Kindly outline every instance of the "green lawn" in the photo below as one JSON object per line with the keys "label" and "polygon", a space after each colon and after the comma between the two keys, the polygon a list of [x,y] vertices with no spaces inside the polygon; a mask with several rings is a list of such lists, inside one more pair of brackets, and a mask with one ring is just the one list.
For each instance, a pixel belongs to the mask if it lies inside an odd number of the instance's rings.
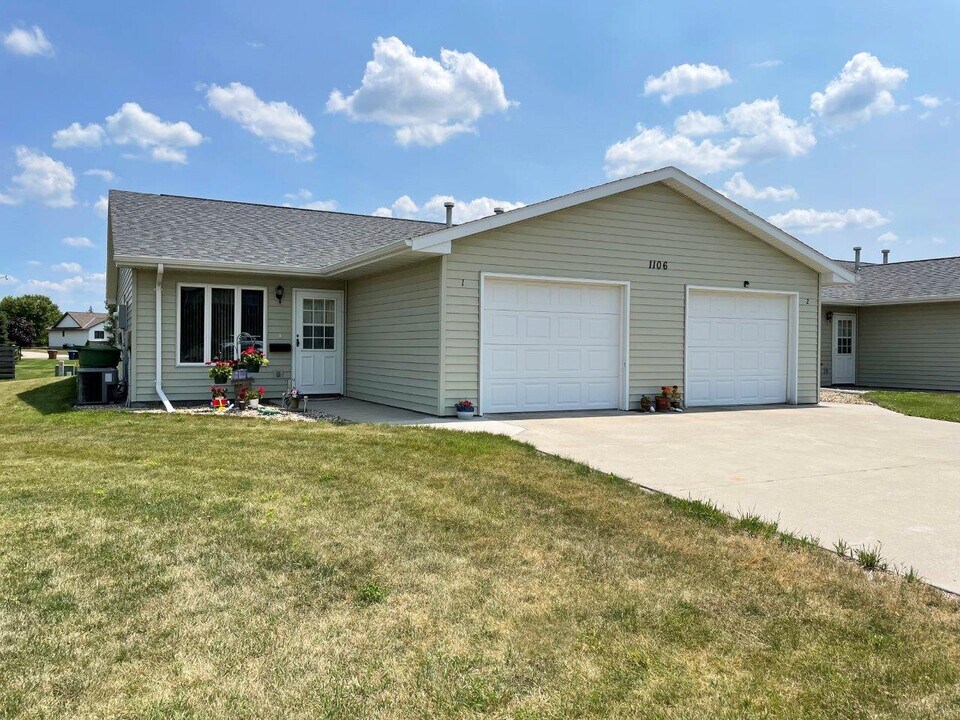
{"label": "green lawn", "polygon": [[956,422],[960,422],[960,393],[908,391],[873,391],[865,394],[866,399],[888,409],[907,415]]}
{"label": "green lawn", "polygon": [[926,586],[887,575],[871,577],[828,553],[745,529],[704,507],[648,494],[619,479],[549,456],[503,437],[425,429],[252,421],[223,417],[69,411],[73,379],[0,382],[0,718],[684,718],[960,718],[960,607]]}
{"label": "green lawn", "polygon": [[[24,358],[19,361],[16,366],[16,379],[21,380],[44,379],[54,377],[55,368],[59,360]],[[66,364],[72,364],[76,365],[76,362],[67,360],[65,353],[60,359],[64,360]]]}

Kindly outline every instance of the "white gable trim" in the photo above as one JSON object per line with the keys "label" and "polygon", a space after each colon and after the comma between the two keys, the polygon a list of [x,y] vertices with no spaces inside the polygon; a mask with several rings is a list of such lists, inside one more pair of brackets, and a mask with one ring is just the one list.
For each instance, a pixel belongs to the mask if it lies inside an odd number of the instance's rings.
{"label": "white gable trim", "polygon": [[458,239],[498,228],[652,184],[662,182],[684,194],[716,214],[728,214],[754,235],[822,274],[826,284],[855,282],[855,275],[812,248],[692,177],[673,166],[611,182],[512,210],[441,230],[406,241],[413,251],[437,254],[450,253],[449,243]]}

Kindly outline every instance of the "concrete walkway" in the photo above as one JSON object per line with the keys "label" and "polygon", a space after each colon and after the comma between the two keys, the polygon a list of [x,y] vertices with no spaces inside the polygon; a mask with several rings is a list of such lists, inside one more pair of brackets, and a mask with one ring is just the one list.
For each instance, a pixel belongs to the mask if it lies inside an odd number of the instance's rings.
{"label": "concrete walkway", "polygon": [[732,514],[751,512],[779,521],[781,528],[818,537],[828,549],[839,537],[855,546],[880,544],[883,556],[896,566],[913,566],[927,582],[960,594],[960,424],[903,416],[872,405],[825,404],[811,407],[777,407],[651,415],[619,412],[490,416],[465,422],[421,415],[352,400],[323,401],[326,410],[350,420],[412,424],[509,435],[549,453],[570,458],[674,496],[711,500]]}

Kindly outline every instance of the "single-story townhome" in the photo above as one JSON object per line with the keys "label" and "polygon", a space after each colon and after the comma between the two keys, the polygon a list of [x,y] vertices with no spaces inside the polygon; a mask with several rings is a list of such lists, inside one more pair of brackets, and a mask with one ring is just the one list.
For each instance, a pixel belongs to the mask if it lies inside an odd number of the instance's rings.
{"label": "single-story townhome", "polygon": [[451,415],[460,399],[473,400],[480,413],[637,408],[642,395],[678,384],[688,406],[819,402],[821,332],[820,293],[824,286],[854,282],[856,274],[678,169],[668,167],[454,226],[449,206],[446,224],[184,197],[112,191],[108,200],[107,299],[119,304],[118,320],[131,402],[197,401],[209,397],[208,361],[235,353],[237,335],[258,340],[271,363],[256,378],[274,398],[293,385],[310,395],[342,395],[436,415]]}
{"label": "single-story townhome", "polygon": [[860,248],[855,248],[854,262],[839,261],[842,266],[856,274],[857,283],[826,286],[822,289],[821,358],[821,382],[824,386],[853,384],[863,386],[960,391],[960,257],[894,262],[888,262],[890,251],[883,251],[882,263],[861,263]]}
{"label": "single-story townhome", "polygon": [[108,317],[106,313],[68,311],[63,314],[59,320],[48,329],[48,347],[52,349],[83,345],[89,341],[96,342],[104,342],[106,338],[106,322]]}

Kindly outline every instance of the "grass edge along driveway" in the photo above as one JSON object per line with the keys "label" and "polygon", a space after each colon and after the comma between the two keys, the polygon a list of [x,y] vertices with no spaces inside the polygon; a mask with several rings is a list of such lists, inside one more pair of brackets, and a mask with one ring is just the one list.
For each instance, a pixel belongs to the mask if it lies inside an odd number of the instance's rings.
{"label": "grass edge along driveway", "polygon": [[906,415],[953,422],[960,422],[960,393],[953,392],[877,390],[865,393],[865,399],[887,409]]}
{"label": "grass edge along driveway", "polygon": [[706,506],[652,495],[621,479],[548,455],[504,437],[420,428],[295,423],[69,410],[73,380],[0,382],[0,718],[356,718],[528,718],[615,717],[685,718],[960,717],[960,608],[927,586],[886,574],[869,575],[827,553],[725,517]]}

